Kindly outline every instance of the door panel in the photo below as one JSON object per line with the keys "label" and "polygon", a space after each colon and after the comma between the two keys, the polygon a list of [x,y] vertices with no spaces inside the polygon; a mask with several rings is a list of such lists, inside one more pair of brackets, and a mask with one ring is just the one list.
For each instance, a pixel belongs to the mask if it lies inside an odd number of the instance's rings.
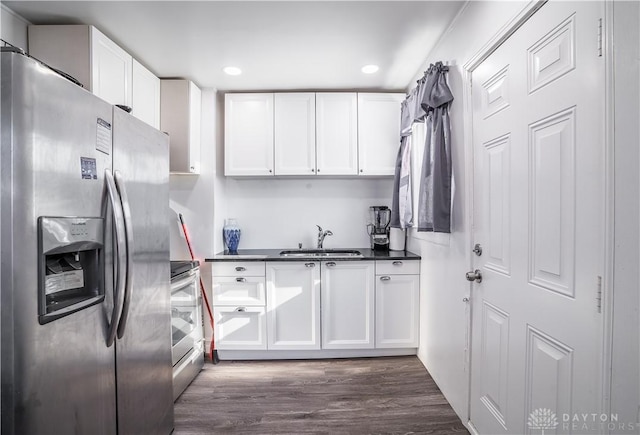
{"label": "door panel", "polygon": [[597,54],[597,24],[603,9],[601,2],[548,2],[472,72],[474,172],[473,244],[478,243],[484,248],[481,256],[473,256],[472,269],[481,269],[483,282],[472,284],[472,342],[470,420],[479,433],[539,433],[539,428],[527,424],[532,413],[550,410],[557,416],[558,426],[545,429],[545,433],[566,433],[570,430],[561,423],[563,414],[600,413],[602,327],[596,301],[599,280],[602,275],[603,205],[604,59]]}
{"label": "door panel", "polygon": [[133,232],[133,246],[129,246],[129,255],[133,255],[133,267],[130,277],[133,281],[127,326],[122,337],[116,341],[117,390],[118,396],[118,428],[120,434],[170,433],[173,427],[173,410],[169,250],[168,207],[169,152],[168,137],[140,120],[115,107],[113,113],[114,172],[118,170],[125,185],[131,212]]}

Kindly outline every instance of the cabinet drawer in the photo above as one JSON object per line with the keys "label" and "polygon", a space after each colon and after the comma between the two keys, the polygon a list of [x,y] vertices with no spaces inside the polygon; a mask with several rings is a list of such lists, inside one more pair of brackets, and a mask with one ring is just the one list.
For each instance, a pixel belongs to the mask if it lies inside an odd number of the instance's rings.
{"label": "cabinet drawer", "polygon": [[213,279],[224,276],[241,276],[245,277],[250,276],[258,276],[265,277],[265,262],[261,261],[256,261],[254,262],[214,262],[212,266]]}
{"label": "cabinet drawer", "polygon": [[213,281],[213,305],[234,305],[265,306],[265,277],[231,277],[225,276],[223,277],[215,277]]}
{"label": "cabinet drawer", "polygon": [[259,349],[266,350],[266,320],[264,307],[250,307],[239,306],[235,307],[214,307],[214,315],[216,330],[216,347],[221,350],[229,349],[246,350],[254,350]]}
{"label": "cabinet drawer", "polygon": [[420,274],[420,260],[389,260],[381,261],[377,260],[376,263],[376,275],[408,274]]}

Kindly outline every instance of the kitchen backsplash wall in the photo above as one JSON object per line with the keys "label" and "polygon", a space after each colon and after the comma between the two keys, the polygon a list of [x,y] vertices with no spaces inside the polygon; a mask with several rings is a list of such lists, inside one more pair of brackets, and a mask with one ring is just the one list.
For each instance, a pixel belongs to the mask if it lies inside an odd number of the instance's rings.
{"label": "kitchen backsplash wall", "polygon": [[317,225],[332,231],[334,235],[325,238],[324,248],[365,248],[369,246],[369,239],[366,230],[366,225],[369,220],[369,205],[385,205],[390,206],[393,183],[392,178],[376,179],[235,179],[227,178],[225,193],[227,204],[227,217],[236,218],[242,230],[242,234],[239,249],[268,248],[297,248],[299,242],[306,248],[316,247],[317,239]]}

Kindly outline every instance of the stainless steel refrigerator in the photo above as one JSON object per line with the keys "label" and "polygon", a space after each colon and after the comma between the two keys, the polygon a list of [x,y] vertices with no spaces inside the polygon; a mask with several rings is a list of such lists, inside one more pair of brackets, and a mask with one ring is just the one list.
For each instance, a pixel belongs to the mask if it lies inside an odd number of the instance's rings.
{"label": "stainless steel refrigerator", "polygon": [[0,162],[1,320],[1,434],[169,434],[173,425],[168,195],[169,167],[168,137],[120,109],[110,105],[31,58],[14,51],[1,52],[1,158]]}

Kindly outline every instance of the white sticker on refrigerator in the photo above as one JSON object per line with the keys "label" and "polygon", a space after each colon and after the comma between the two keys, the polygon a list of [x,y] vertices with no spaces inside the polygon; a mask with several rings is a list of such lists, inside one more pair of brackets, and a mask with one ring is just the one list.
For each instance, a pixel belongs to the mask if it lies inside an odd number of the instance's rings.
{"label": "white sticker on refrigerator", "polygon": [[111,133],[111,124],[98,117],[97,123],[96,149],[108,155],[110,154],[112,140]]}
{"label": "white sticker on refrigerator", "polygon": [[75,270],[54,274],[46,275],[45,280],[45,294],[48,295],[62,291],[80,288],[84,287],[84,276],[82,270]]}

